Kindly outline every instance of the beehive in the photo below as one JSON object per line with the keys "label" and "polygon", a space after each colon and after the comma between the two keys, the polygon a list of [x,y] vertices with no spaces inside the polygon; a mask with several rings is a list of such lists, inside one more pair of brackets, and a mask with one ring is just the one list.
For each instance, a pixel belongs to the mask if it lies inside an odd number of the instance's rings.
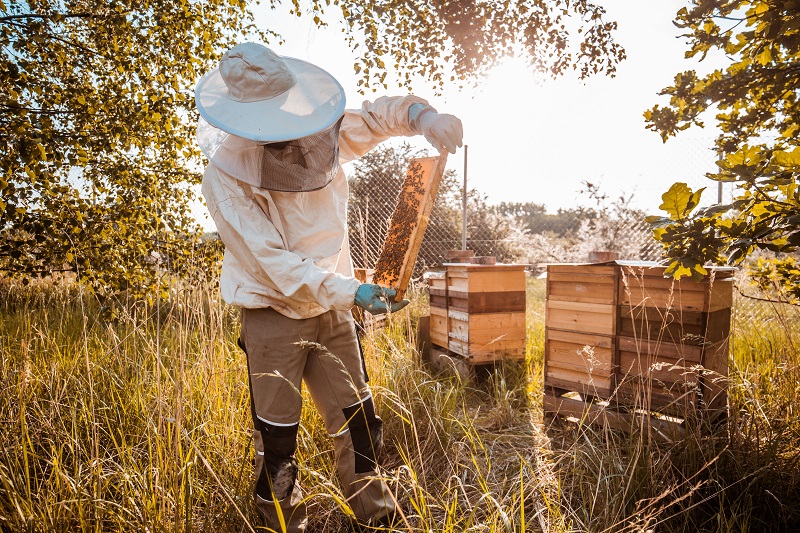
{"label": "beehive", "polygon": [[593,265],[588,267],[576,265],[549,265],[547,271],[546,326],[545,349],[545,384],[550,387],[577,392],[586,395],[609,397],[614,387],[614,375],[616,367],[616,334],[619,269],[612,265]]}
{"label": "beehive", "polygon": [[523,265],[480,265],[455,263],[445,265],[446,271],[429,273],[430,315],[430,340],[432,344],[464,358],[471,364],[484,364],[502,360],[523,359],[525,354],[525,273]]}
{"label": "beehive", "polygon": [[711,274],[699,282],[683,279],[679,281],[664,277],[665,268],[652,263],[613,262],[609,264],[550,265],[548,269],[545,341],[545,409],[556,410],[561,403],[553,398],[567,391],[577,392],[584,398],[610,399],[618,405],[685,416],[703,411],[704,415],[715,416],[725,411],[727,401],[724,382],[727,375],[727,359],[732,297],[732,271],[728,269],[713,269]]}

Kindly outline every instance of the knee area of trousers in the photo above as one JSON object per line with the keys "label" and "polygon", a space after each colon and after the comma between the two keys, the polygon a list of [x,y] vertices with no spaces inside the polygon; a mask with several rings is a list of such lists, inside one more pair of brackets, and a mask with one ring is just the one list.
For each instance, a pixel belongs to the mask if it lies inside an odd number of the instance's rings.
{"label": "knee area of trousers", "polygon": [[347,421],[355,455],[355,474],[375,471],[382,446],[383,434],[382,421],[375,413],[374,404],[371,397],[364,401],[343,409],[343,413]]}
{"label": "knee area of trousers", "polygon": [[260,432],[263,448],[263,468],[259,473],[256,485],[256,492],[264,500],[282,500],[291,493],[296,480],[298,469],[294,456],[297,445],[297,436],[299,424],[288,426],[279,426],[259,420],[256,429]]}
{"label": "knee area of trousers", "polygon": [[285,426],[272,424],[258,419],[256,426],[256,430],[260,432],[264,452],[265,460],[269,463],[273,457],[276,461],[293,457],[297,447],[297,436],[299,428],[299,423]]}

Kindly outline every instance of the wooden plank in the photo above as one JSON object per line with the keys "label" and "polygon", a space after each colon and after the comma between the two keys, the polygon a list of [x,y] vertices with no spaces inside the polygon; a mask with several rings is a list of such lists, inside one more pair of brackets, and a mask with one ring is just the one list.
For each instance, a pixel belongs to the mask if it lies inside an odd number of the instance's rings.
{"label": "wooden plank", "polygon": [[439,346],[445,349],[448,349],[449,340],[446,334],[441,332],[431,330],[430,333],[430,338],[432,345]]}
{"label": "wooden plank", "polygon": [[492,270],[469,270],[469,292],[500,292],[525,291],[525,273],[523,269],[503,270],[493,270],[495,267],[487,266],[487,269],[492,268]]}
{"label": "wooden plank", "polygon": [[715,279],[711,286],[709,294],[709,301],[707,307],[709,312],[712,312],[725,309],[730,309],[733,304],[733,279]]}
{"label": "wooden plank", "polygon": [[574,342],[577,344],[594,346],[611,349],[613,345],[613,338],[608,335],[582,333],[552,329],[548,328],[546,331],[546,336],[551,339],[567,342]]}
{"label": "wooden plank", "polygon": [[599,304],[576,302],[568,302],[553,300],[548,300],[546,304],[547,313],[546,324],[549,328],[581,332],[614,335],[616,309],[613,304]]}
{"label": "wooden plank", "polygon": [[526,307],[526,294],[524,290],[519,291],[499,292],[465,292],[450,289],[448,293],[448,307],[466,311],[470,313],[492,313],[516,311],[524,311]]}
{"label": "wooden plank", "polygon": [[429,322],[431,331],[447,335],[448,331],[447,320],[446,316],[431,313]]}
{"label": "wooden plank", "polygon": [[552,282],[567,283],[596,284],[609,284],[613,285],[615,282],[614,271],[606,269],[602,272],[595,272],[590,268],[574,267],[569,270],[557,269],[548,270],[547,276]]}
{"label": "wooden plank", "polygon": [[555,387],[577,392],[583,395],[588,395],[603,398],[610,398],[612,391],[611,380],[597,379],[589,379],[588,375],[578,373],[572,374],[568,370],[556,369],[554,373],[546,372],[544,378],[544,383],[545,387]]}
{"label": "wooden plank", "polygon": [[607,265],[571,264],[552,264],[547,266],[547,275],[563,273],[565,274],[584,273],[590,273],[594,275],[614,275],[617,267],[613,265]]}
{"label": "wooden plank", "polygon": [[629,377],[636,379],[648,379],[657,380],[668,385],[679,383],[696,382],[699,378],[701,368],[699,364],[683,359],[675,359],[655,353],[639,354],[635,352],[620,350],[620,373],[623,380]]}
{"label": "wooden plank", "polygon": [[675,384],[668,388],[657,386],[652,386],[654,382],[628,379],[620,382],[615,389],[615,400],[620,404],[632,409],[638,409],[676,415],[682,417],[697,416],[699,402],[696,387],[685,387],[680,384]]}
{"label": "wooden plank", "polygon": [[447,291],[453,291],[465,293],[469,293],[469,279],[465,276],[459,276],[458,273],[455,273],[448,271],[447,286]]}
{"label": "wooden plank", "polygon": [[674,360],[685,360],[692,364],[701,364],[703,361],[703,347],[699,346],[685,345],[624,336],[619,336],[617,340],[619,348],[619,350],[636,354],[658,354],[662,357]]}
{"label": "wooden plank", "polygon": [[431,315],[437,315],[441,316],[446,317],[448,312],[446,308],[436,307],[431,307],[430,312]]}
{"label": "wooden plank", "polygon": [[449,338],[448,343],[448,348],[452,351],[467,358],[471,361],[483,360],[487,356],[492,356],[493,358],[502,359],[506,357],[515,357],[524,356],[526,344],[524,340],[511,340],[507,341],[503,340],[486,344],[472,344],[453,338]]}
{"label": "wooden plank", "polygon": [[645,414],[625,413],[615,411],[606,406],[595,403],[589,403],[576,399],[561,396],[557,397],[546,393],[543,399],[543,411],[577,419],[584,424],[607,427],[629,433],[635,430],[645,429],[661,440],[668,442],[683,440],[687,434],[685,430],[678,421],[668,420]]}
{"label": "wooden plank", "polygon": [[[581,386],[586,390],[592,390],[596,388],[602,394],[608,394],[611,386],[611,377],[607,374],[597,374],[557,367],[548,365],[545,376],[545,381],[548,382],[553,379],[558,380],[563,383],[570,383]],[[580,390],[574,388],[571,390]]]}
{"label": "wooden plank", "polygon": [[520,350],[516,350],[511,352],[476,354],[470,355],[468,360],[470,365],[477,365],[495,363],[506,362],[521,361],[525,359],[524,347]]}
{"label": "wooden plank", "polygon": [[545,357],[547,364],[558,366],[569,365],[578,369],[611,375],[613,367],[613,351],[611,347],[599,347],[572,341],[566,342],[550,338],[549,347]]}
{"label": "wooden plank", "polygon": [[396,302],[403,298],[410,280],[438,190],[447,160],[447,151],[436,157],[412,159],[392,217],[382,251],[376,264],[373,279],[377,284],[397,290]]}
{"label": "wooden plank", "polygon": [[472,272],[507,272],[520,271],[524,273],[525,268],[525,264],[506,264],[484,265],[460,263],[445,263],[445,266],[448,271],[459,272],[465,275]]}
{"label": "wooden plank", "polygon": [[679,290],[667,287],[633,286],[628,287],[620,285],[619,304],[623,306],[635,306],[655,307],[665,309],[673,309],[685,311],[707,311],[705,293],[701,291]]}
{"label": "wooden plank", "polygon": [[729,342],[727,338],[718,343],[706,348],[704,355],[704,365],[707,371],[702,376],[702,390],[704,397],[705,409],[713,413],[723,414],[727,412],[728,367],[729,363]]}
{"label": "wooden plank", "polygon": [[616,289],[615,278],[615,272],[613,267],[601,267],[597,269],[585,266],[570,266],[566,269],[552,266],[548,266],[548,287],[547,298],[552,299],[593,303],[613,303]]}

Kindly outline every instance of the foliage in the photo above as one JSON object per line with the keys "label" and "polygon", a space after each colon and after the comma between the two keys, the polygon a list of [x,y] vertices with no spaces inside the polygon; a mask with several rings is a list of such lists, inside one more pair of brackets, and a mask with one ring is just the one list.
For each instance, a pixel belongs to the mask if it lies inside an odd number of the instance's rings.
{"label": "foliage", "polygon": [[800,265],[794,257],[785,257],[787,258],[766,260],[759,257],[757,261],[749,270],[751,281],[764,293],[770,295],[776,295],[775,298],[779,299],[783,298],[788,303],[797,305],[800,301]]}
{"label": "foliage", "polygon": [[[527,218],[528,223],[543,224],[532,229],[526,227],[526,234],[519,237],[521,247],[525,249],[525,260],[529,263],[572,262],[585,262],[592,251],[616,252],[622,260],[654,259],[654,249],[656,245],[644,220],[645,216],[642,211],[631,207],[633,195],[620,195],[612,200],[595,184],[584,181],[584,189],[580,192],[595,204],[591,207],[581,207],[568,210],[561,210],[555,215],[541,215],[535,207],[524,209],[517,208],[517,212],[529,212],[535,215]],[[515,204],[500,204],[500,209],[506,212]],[[560,233],[552,230],[551,224],[564,230]],[[524,208],[526,204],[516,204]]]}
{"label": "foliage", "polygon": [[[676,24],[687,31],[690,47],[685,56],[705,58],[708,53],[723,53],[731,59],[727,68],[700,77],[694,70],[681,73],[675,77],[675,84],[662,91],[671,98],[668,106],[655,106],[644,114],[649,128],[660,133],[664,140],[694,125],[703,126],[703,114],[716,109],[715,119],[721,130],[715,144],[720,157],[717,171],[706,175],[713,180],[736,183],[740,192],[731,203],[696,210],[702,190],[692,191],[684,184],[676,184],[665,194],[663,208],[670,217],[651,217],[650,221],[656,226],[655,235],[663,243],[670,262],[670,272],[676,276],[702,276],[705,262],[738,264],[758,249],[782,253],[794,253],[800,243],[800,107],[797,90],[800,83],[800,9],[795,1],[737,0],[694,0],[690,8],[682,8],[677,14]],[[786,281],[790,290],[795,282],[789,276]]]}
{"label": "foliage", "polygon": [[219,0],[201,3],[158,0],[104,2],[96,0],[82,0],[68,3],[49,1],[0,3],[0,135],[4,140],[0,153],[0,269],[27,276],[37,276],[71,270],[101,297],[123,293],[136,298],[166,295],[158,289],[162,275],[202,276],[215,273],[214,265],[219,255],[219,244],[205,240],[190,213],[191,185],[199,182],[198,152],[193,141],[193,87],[198,77],[218,59],[218,50],[251,28],[251,17],[242,0]]}
{"label": "foliage", "polygon": [[[582,78],[598,73],[614,75],[618,62],[625,58],[625,51],[612,39],[617,23],[606,20],[604,8],[588,0],[517,0],[502,2],[476,2],[465,0],[448,2],[377,0],[359,1],[335,0],[333,4],[339,6],[345,21],[351,46],[364,50],[354,66],[360,77],[359,84],[366,88],[377,84],[385,86],[386,70],[395,69],[406,87],[410,87],[413,76],[422,76],[441,90],[450,72],[450,80],[466,80],[485,73],[497,60],[505,56],[516,55],[526,58],[532,68],[558,77],[569,69],[577,70]],[[315,1],[310,10],[317,21],[325,17],[323,2]]]}
{"label": "foliage", "polygon": [[545,233],[557,237],[566,237],[574,234],[581,226],[584,221],[594,218],[597,214],[592,210],[581,206],[567,209],[560,208],[554,213],[548,213],[545,205],[532,202],[503,202],[491,208],[495,213],[502,216],[511,217],[531,234],[540,234]]}
{"label": "foliage", "polygon": [[[246,0],[171,1],[165,0],[120,1],[78,0],[66,3],[54,0],[20,1],[0,0],[0,136],[4,139],[0,153],[0,269],[29,278],[64,271],[73,272],[102,298],[124,293],[135,298],[155,297],[163,274],[214,276],[219,256],[219,242],[203,239],[190,210],[202,162],[194,141],[195,110],[192,90],[199,76],[215,65],[222,50],[246,37],[266,42],[279,36],[274,30],[257,31]],[[421,75],[441,88],[448,66],[459,79],[477,76],[518,43],[535,66],[550,69],[555,76],[572,65],[584,75],[612,72],[624,53],[611,38],[616,24],[605,20],[603,9],[586,0],[547,2],[521,0],[511,3],[440,3],[337,0],[334,5],[344,17],[351,46],[364,52],[355,67],[364,88],[383,83],[389,67],[404,74],[407,86],[412,75]],[[270,9],[284,8],[324,26],[328,3],[270,0]]]}

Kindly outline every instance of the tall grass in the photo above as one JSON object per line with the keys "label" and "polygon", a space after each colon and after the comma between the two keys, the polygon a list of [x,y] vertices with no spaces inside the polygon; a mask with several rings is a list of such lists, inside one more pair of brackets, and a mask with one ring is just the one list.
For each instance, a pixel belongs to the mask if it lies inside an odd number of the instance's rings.
{"label": "tall grass", "polygon": [[[544,283],[531,279],[528,289],[528,356],[524,363],[495,369],[479,381],[434,375],[418,362],[414,324],[427,305],[418,294],[409,308],[392,316],[386,329],[369,332],[364,343],[370,382],[385,425],[386,452],[382,464],[405,514],[398,531],[464,532],[581,531],[731,531],[800,529],[800,367],[796,310],[783,308],[768,322],[735,321],[729,382],[731,411],[727,424],[712,433],[690,432],[682,442],[664,444],[643,433],[624,434],[601,427],[585,427],[541,415],[544,322]],[[213,288],[199,287],[184,291],[168,306],[135,306],[111,323],[102,319],[98,305],[72,285],[41,284],[26,288],[7,282],[0,287],[0,528],[5,531],[251,531],[263,528],[251,501],[252,486],[249,407],[245,361],[236,344],[238,312],[220,302]],[[309,397],[305,397],[298,456],[302,483],[310,502],[310,531],[347,531],[346,508],[335,474],[332,447]]]}

